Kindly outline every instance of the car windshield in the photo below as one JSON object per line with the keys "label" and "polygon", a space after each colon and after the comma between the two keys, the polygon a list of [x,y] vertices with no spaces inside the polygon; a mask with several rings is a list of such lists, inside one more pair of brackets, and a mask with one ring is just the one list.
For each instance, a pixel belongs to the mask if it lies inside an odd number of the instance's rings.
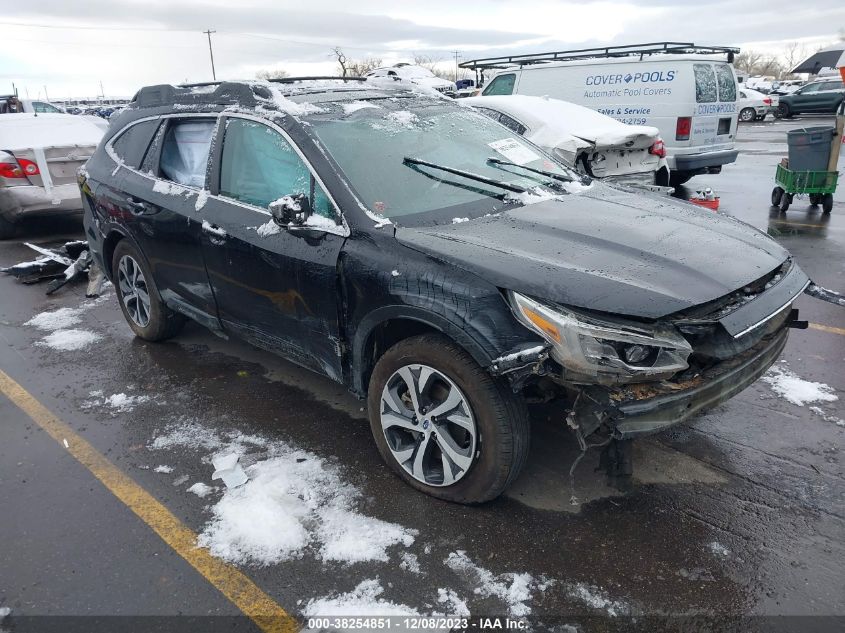
{"label": "car windshield", "polygon": [[[507,204],[520,204],[513,192],[519,189],[535,190],[539,188],[555,194],[561,192],[555,176],[578,177],[506,128],[473,110],[433,100],[395,98],[336,104],[330,115],[321,115],[310,118],[311,128],[339,166],[361,200],[375,213],[407,223],[435,222],[491,212]],[[474,178],[469,175],[510,185],[510,189]],[[467,177],[447,171],[440,167],[467,172]],[[545,171],[551,174],[540,174],[525,168]]]}

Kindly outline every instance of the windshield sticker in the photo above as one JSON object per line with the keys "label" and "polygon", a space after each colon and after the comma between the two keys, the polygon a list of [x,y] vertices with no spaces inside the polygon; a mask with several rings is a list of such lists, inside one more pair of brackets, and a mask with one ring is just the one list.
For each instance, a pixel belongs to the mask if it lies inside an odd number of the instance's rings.
{"label": "windshield sticker", "polygon": [[540,159],[539,155],[517,141],[512,137],[487,143],[490,147],[507,158],[511,162],[521,165]]}

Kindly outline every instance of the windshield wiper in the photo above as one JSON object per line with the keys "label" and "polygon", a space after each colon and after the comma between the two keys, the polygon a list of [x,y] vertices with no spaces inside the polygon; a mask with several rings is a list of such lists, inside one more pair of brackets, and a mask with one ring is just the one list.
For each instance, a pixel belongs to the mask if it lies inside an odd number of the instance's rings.
{"label": "windshield wiper", "polygon": [[509,183],[462,170],[430,162],[420,159],[405,156],[402,163],[407,164],[425,166],[461,176],[468,179],[499,187],[508,191],[519,193],[526,193],[528,189],[519,185]]}
{"label": "windshield wiper", "polygon": [[498,165],[515,167],[549,177],[564,182],[573,182],[574,178],[565,174],[561,174],[554,172],[533,168],[508,161],[506,161],[493,157],[487,159],[487,163],[492,163]]}

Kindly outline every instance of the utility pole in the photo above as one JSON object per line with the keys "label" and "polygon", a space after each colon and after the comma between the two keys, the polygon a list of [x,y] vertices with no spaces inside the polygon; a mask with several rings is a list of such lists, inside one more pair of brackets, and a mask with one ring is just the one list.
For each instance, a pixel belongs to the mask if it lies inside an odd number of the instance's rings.
{"label": "utility pole", "polygon": [[103,85],[101,80],[100,79],[99,83],[101,91],[101,95],[100,93],[101,98],[101,102],[104,101],[105,98]]}
{"label": "utility pole", "polygon": [[42,86],[44,87],[45,96],[45,100],[49,102],[49,98],[46,85]]}
{"label": "utility pole", "polygon": [[455,83],[457,83],[458,79],[458,65],[459,51],[455,50],[457,51],[454,51],[455,61]]}
{"label": "utility pole", "polygon": [[213,52],[211,38],[211,34],[216,33],[216,30],[208,30],[204,31],[208,38],[209,49],[212,71],[213,78],[216,82],[216,74],[214,64]]}

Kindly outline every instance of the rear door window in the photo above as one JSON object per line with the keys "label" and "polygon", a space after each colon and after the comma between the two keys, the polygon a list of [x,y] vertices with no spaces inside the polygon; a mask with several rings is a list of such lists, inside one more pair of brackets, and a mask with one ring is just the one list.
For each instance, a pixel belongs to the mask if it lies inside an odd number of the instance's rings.
{"label": "rear door window", "polygon": [[313,177],[308,168],[291,145],[281,134],[267,126],[257,122],[243,119],[229,119],[226,126],[220,163],[220,195],[264,209],[272,202],[284,196],[308,195],[314,213],[327,218],[336,219],[336,215],[328,197]]}
{"label": "rear door window", "polygon": [[116,155],[130,168],[137,169],[140,165],[146,151],[159,124],[159,120],[155,119],[134,124],[121,133],[112,143],[112,148]]}
{"label": "rear door window", "polygon": [[730,67],[725,64],[719,64],[715,66],[718,85],[718,94],[720,102],[735,102],[737,97],[737,85],[735,77]]}
{"label": "rear door window", "polygon": [[717,101],[717,80],[712,65],[703,63],[693,65],[696,88],[696,99],[697,103],[712,103]]}
{"label": "rear door window", "polygon": [[511,74],[500,75],[494,78],[490,85],[483,91],[483,95],[487,96],[492,95],[509,95],[513,93],[516,75],[511,73]]}
{"label": "rear door window", "polygon": [[202,188],[205,184],[206,170],[216,119],[178,119],[171,121],[166,131],[160,157],[160,172],[163,177],[179,184]]}

